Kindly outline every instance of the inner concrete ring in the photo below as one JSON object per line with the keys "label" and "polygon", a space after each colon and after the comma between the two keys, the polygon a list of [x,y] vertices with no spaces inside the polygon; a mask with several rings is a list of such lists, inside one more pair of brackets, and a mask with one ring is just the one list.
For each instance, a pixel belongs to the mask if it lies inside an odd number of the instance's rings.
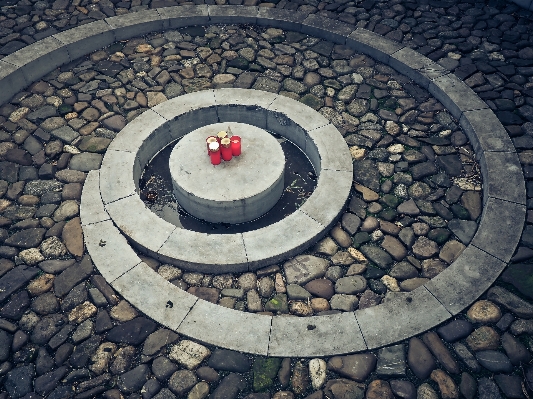
{"label": "inner concrete ring", "polygon": [[0,103],[6,102],[15,94],[59,66],[112,43],[154,31],[206,24],[245,23],[274,27],[295,31],[332,41],[368,55],[406,75],[441,102],[459,122],[474,148],[482,169],[484,207],[479,227],[472,241],[455,262],[422,287],[378,306],[335,315],[306,317],[276,317],[242,312],[209,303],[176,288],[142,261],[110,219],[101,200],[99,186],[99,171],[90,171],[84,185],[80,212],[86,246],[99,272],[124,298],[150,317],[181,334],[206,343],[253,354],[286,357],[327,356],[368,350],[392,344],[430,329],[459,313],[487,290],[509,262],[520,239],[526,212],[526,196],[525,183],[517,153],[506,131],[489,107],[463,82],[445,68],[406,46],[364,29],[320,16],[280,9],[245,6],[198,5],[170,7],[141,11],[94,22],[47,37],[0,60]]}
{"label": "inner concrete ring", "polygon": [[[145,112],[126,126],[111,143],[102,162],[100,177],[100,192],[105,209],[118,228],[139,250],[164,262],[176,265],[187,270],[208,273],[244,272],[258,269],[289,258],[301,252],[324,236],[338,218],[349,196],[352,183],[353,165],[347,144],[340,133],[326,118],[306,105],[281,95],[256,90],[236,89],[219,89],[196,92],[169,100]],[[206,234],[180,228],[160,218],[146,207],[140,198],[138,184],[144,167],[158,152],[172,142],[201,127],[226,122],[245,123],[280,135],[297,145],[309,158],[318,177],[317,185],[313,193],[299,209],[280,221],[260,229],[236,234]]]}

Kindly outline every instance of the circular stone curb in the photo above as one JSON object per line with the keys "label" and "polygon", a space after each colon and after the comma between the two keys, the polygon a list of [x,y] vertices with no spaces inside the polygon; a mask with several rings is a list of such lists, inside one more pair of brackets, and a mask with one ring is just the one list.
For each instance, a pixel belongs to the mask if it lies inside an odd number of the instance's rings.
{"label": "circular stone curb", "polygon": [[[242,312],[209,303],[177,289],[142,262],[110,220],[99,198],[99,171],[90,171],[84,184],[82,201],[92,197],[92,207],[80,209],[87,247],[98,270],[115,289],[141,311],[160,323],[182,334],[206,343],[250,353],[274,356],[325,356],[362,351],[392,344],[428,330],[462,311],[490,287],[509,261],[519,241],[526,211],[526,190],[520,163],[514,147],[504,128],[491,110],[470,88],[449,71],[414,50],[369,31],[334,20],[287,10],[237,6],[178,6],[138,12],[91,23],[57,34],[28,46],[0,60],[1,103],[8,101],[14,94],[59,66],[114,42],[151,32],[196,25],[246,23],[297,31],[345,45],[358,52],[366,54],[394,68],[428,91],[447,108],[459,122],[474,148],[482,169],[484,209],[477,232],[470,244],[454,263],[422,287],[375,307],[334,315],[302,318],[292,317],[274,317]],[[148,285],[157,290],[157,296],[146,294]]]}
{"label": "circular stone curb", "polygon": [[[325,117],[300,102],[275,94],[256,90],[234,89],[218,89],[201,91],[177,97],[155,106],[125,126],[109,146],[102,163],[99,183],[102,202],[109,216],[125,236],[135,243],[140,250],[164,262],[179,266],[187,270],[209,273],[247,272],[288,259],[318,241],[337,220],[349,196],[352,183],[353,166],[348,147],[341,134]],[[208,234],[182,229],[162,219],[146,207],[139,196],[138,184],[141,174],[149,160],[170,143],[199,128],[223,122],[241,122],[278,134],[297,144],[310,160],[318,177],[317,185],[313,193],[299,209],[280,221],[259,229],[243,233],[229,234]],[[92,206],[87,204],[82,200],[82,206]]]}

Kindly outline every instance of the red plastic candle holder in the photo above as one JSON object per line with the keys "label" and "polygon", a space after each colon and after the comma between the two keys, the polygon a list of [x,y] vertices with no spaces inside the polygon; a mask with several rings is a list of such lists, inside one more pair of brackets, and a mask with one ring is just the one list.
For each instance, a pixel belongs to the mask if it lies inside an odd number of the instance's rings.
{"label": "red plastic candle holder", "polygon": [[231,151],[233,156],[239,156],[241,153],[241,138],[238,136],[232,136],[230,140],[231,142]]}
{"label": "red plastic candle holder", "polygon": [[232,158],[232,150],[230,147],[230,143],[231,143],[230,139],[226,137],[226,138],[221,139],[221,145],[220,150],[222,158],[225,161],[230,161]]}
{"label": "red plastic candle holder", "polygon": [[209,156],[210,151],[209,150],[209,144],[214,142],[218,142],[217,137],[215,136],[208,136],[206,140],[207,153]]}
{"label": "red plastic candle holder", "polygon": [[217,165],[221,163],[221,155],[220,148],[218,142],[214,142],[209,144],[209,153],[212,165]]}

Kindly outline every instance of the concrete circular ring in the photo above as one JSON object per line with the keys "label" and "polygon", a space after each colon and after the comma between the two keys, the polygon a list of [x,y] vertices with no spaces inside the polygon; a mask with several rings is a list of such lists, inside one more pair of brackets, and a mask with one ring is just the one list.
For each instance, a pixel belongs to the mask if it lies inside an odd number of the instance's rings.
{"label": "concrete circular ring", "polygon": [[[348,147],[341,134],[325,117],[300,102],[276,94],[254,90],[236,89],[221,89],[195,92],[166,101],[145,112],[126,126],[111,143],[103,159],[100,174],[100,193],[106,211],[123,234],[141,251],[160,260],[192,271],[212,273],[245,272],[285,260],[318,241],[337,220],[349,196],[352,182],[353,167]],[[146,207],[140,198],[138,183],[143,169],[155,154],[172,142],[199,128],[223,122],[236,122],[245,123],[280,135],[293,142],[309,157],[318,177],[317,185],[313,193],[299,209],[280,221],[260,229],[243,233],[227,234],[206,234],[180,228],[160,218]]]}
{"label": "concrete circular ring", "polygon": [[[471,143],[482,168],[484,207],[478,229],[473,239],[457,260],[444,271],[423,286],[392,301],[370,308],[334,315],[303,318],[291,317],[274,317],[236,311],[206,302],[178,289],[155,273],[139,258],[105,212],[99,192],[99,171],[90,171],[85,182],[80,210],[86,245],[99,272],[117,291],[140,310],[162,324],[184,335],[213,345],[260,355],[298,357],[326,356],[363,351],[392,344],[430,329],[459,313],[490,287],[509,262],[520,239],[526,211],[525,183],[517,153],[507,133],[493,112],[467,85],[446,69],[410,48],[367,30],[319,16],[284,10],[257,7],[200,5],[162,8],[107,18],[53,35],[26,47],[0,60],[1,103],[8,101],[14,94],[59,66],[112,43],[151,32],[194,25],[246,23],[292,30],[329,40],[368,55],[404,74],[439,100],[459,122]],[[149,286],[158,291],[155,296],[145,289]]]}

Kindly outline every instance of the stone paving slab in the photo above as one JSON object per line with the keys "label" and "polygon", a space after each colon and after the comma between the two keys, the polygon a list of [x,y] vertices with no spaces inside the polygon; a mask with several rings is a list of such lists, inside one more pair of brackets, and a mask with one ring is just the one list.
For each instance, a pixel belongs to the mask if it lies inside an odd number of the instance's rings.
{"label": "stone paving slab", "polygon": [[90,171],[87,176],[84,183],[80,205],[80,214],[82,226],[85,225],[101,222],[109,219],[110,217],[106,211],[100,195],[99,180],[100,173],[97,169],[96,171]]}
{"label": "stone paving slab", "polygon": [[311,196],[299,209],[299,210],[318,222],[323,226],[331,227],[337,220],[344,206],[351,188],[351,184],[353,179],[353,172],[349,171],[341,171],[326,169],[321,171],[319,179],[319,183]]}
{"label": "stone paving slab", "polygon": [[20,89],[28,85],[29,83],[26,79],[23,73],[21,68],[17,65],[12,64],[5,62],[5,58],[0,61],[0,81],[2,84],[2,89],[0,92],[0,104],[3,104],[9,101],[14,95],[20,91]]}
{"label": "stone paving slab", "polygon": [[285,357],[302,357],[327,356],[333,353],[338,354],[356,352],[368,349],[366,345],[355,317],[351,311],[339,314],[309,317],[305,318],[293,317],[274,317],[272,321],[272,329],[268,351],[268,356]]}
{"label": "stone paving slab", "polygon": [[329,124],[308,132],[307,131],[306,154],[311,161],[316,171],[322,173],[323,170],[348,171],[353,172],[353,161],[346,144],[346,142],[334,125]]}
{"label": "stone paving slab", "polygon": [[255,354],[264,355],[268,354],[270,332],[272,320],[271,316],[253,314],[239,311],[223,307],[200,299],[198,300],[177,330],[177,332],[199,340],[205,342],[225,348]]}
{"label": "stone paving slab", "polygon": [[476,154],[481,154],[485,151],[493,151],[516,152],[515,148],[505,129],[499,122],[495,114],[490,109],[482,109],[471,111],[463,112],[459,121],[461,127],[471,143]]}
{"label": "stone paving slab", "polygon": [[460,119],[462,113],[466,111],[478,110],[488,108],[487,104],[477,96],[473,90],[468,87],[465,83],[452,74],[447,74],[432,80],[427,88],[429,92],[437,98],[443,105],[456,119]]}
{"label": "stone paving slab", "polygon": [[198,5],[194,6],[190,5],[179,6],[158,8],[157,11],[163,22],[163,29],[176,29],[189,26],[198,25],[204,25],[209,23],[208,5]]}
{"label": "stone paving slab", "polygon": [[176,331],[191,309],[198,302],[198,298],[179,289],[158,274],[143,262],[141,262],[111,283],[114,289],[120,292],[125,292],[124,297],[133,305],[143,312],[149,315],[155,320]]}
{"label": "stone paving slab", "polygon": [[483,198],[485,203],[489,197],[496,198],[521,204],[526,204],[526,192],[521,165],[519,161],[518,156],[515,152],[483,152],[480,159],[480,166],[483,178]]}
{"label": "stone paving slab", "polygon": [[238,7],[227,5],[208,5],[209,20],[211,24],[232,24],[236,23],[243,24],[255,24],[259,7],[254,6]]}
{"label": "stone paving slab", "polygon": [[[268,265],[273,264],[287,258],[298,254],[312,243],[316,241],[325,234],[324,227],[316,221],[300,210],[298,210],[281,221],[257,230],[246,232],[242,234],[248,260],[249,270],[255,270]],[[289,236],[286,232],[290,232]]]}
{"label": "stone paving slab", "polygon": [[302,22],[306,19],[308,15],[302,12],[282,9],[260,7],[257,16],[257,25],[261,26],[265,26],[287,30],[301,31]]}
{"label": "stone paving slab", "polygon": [[402,44],[387,39],[380,35],[365,29],[358,28],[351,33],[346,41],[346,45],[358,52],[361,52],[370,56],[381,62],[388,64],[391,55],[404,47]]}
{"label": "stone paving slab", "polygon": [[155,31],[159,31],[163,30],[163,22],[157,10],[144,10],[141,12],[131,13],[113,17],[106,18],[105,20],[113,30],[116,41],[127,39],[133,37],[143,35]]}
{"label": "stone paving slab", "polygon": [[387,61],[390,66],[411,79],[423,88],[427,89],[431,81],[444,75],[449,73],[449,71],[430,59],[416,51],[407,47],[403,47],[391,54],[389,59]]}
{"label": "stone paving slab", "polygon": [[[523,217],[527,208],[523,205],[489,197],[484,205],[482,217],[476,234],[470,243],[473,245],[506,263],[510,261],[521,235],[521,230],[516,226],[521,226],[523,222]],[[501,239],[505,236],[505,240]]]}
{"label": "stone paving slab", "polygon": [[[267,129],[267,121],[268,109],[278,95],[274,93],[264,92],[254,91],[242,89],[220,89],[215,91],[215,99],[218,118],[220,122],[238,121],[244,123],[256,126],[262,129]],[[255,95],[250,95],[251,92],[258,93]]]}
{"label": "stone paving slab", "polygon": [[101,166],[100,179],[100,190],[103,202],[107,204],[135,193],[136,189],[133,179],[134,173],[133,169],[135,161],[136,155],[133,153],[122,151],[107,151]]}
{"label": "stone paving slab", "polygon": [[141,260],[130,246],[124,237],[112,221],[109,220],[84,226],[84,238],[86,247],[90,254],[92,259],[98,270],[107,281],[111,282],[141,262]]}
{"label": "stone paving slab", "polygon": [[[106,209],[116,226],[131,240],[139,246],[151,253],[156,253],[163,245],[167,240],[171,234],[177,227],[159,217],[148,209],[138,195],[130,195],[130,196],[117,200],[106,205]],[[133,213],[136,217],[131,217]]]}
{"label": "stone paving slab", "polygon": [[115,35],[111,27],[107,22],[101,20],[82,25],[74,29],[58,33],[52,36],[65,45],[71,60],[75,60],[83,56],[89,52],[93,52],[109,45],[116,41]]}
{"label": "stone paving slab", "polygon": [[[121,130],[113,140],[108,147],[108,150],[116,151],[137,152],[142,145],[147,146],[150,135],[152,135],[155,130],[162,128],[162,125],[168,122],[168,119],[166,119],[152,109],[148,109],[141,114],[141,115],[130,122]],[[156,153],[143,148],[140,152],[147,151],[147,156],[151,158]],[[157,143],[150,143],[153,147]],[[169,134],[167,131],[161,134]]]}
{"label": "stone paving slab", "polygon": [[[71,61],[66,47],[60,41],[53,37],[48,37],[23,48],[14,53],[9,55],[2,59],[5,62],[18,66],[22,72],[25,78],[27,83],[34,82],[54,69]],[[23,88],[20,86],[19,90]]]}
{"label": "stone paving slab", "polygon": [[187,270],[192,270],[204,273],[230,273],[245,270],[247,270],[248,261],[243,239],[241,234],[228,234],[223,236],[223,238],[216,234],[208,234],[200,233],[184,229],[176,229],[170,235],[168,239],[158,251],[155,256],[162,261],[174,264]]}
{"label": "stone paving slab", "polygon": [[464,250],[456,261],[445,270],[424,285],[446,309],[453,315],[458,314],[474,301],[493,284],[496,279],[506,266],[505,263],[471,244]]}
{"label": "stone paving slab", "polygon": [[409,293],[399,293],[398,297],[374,307],[370,307],[362,310],[357,310],[355,314],[368,349],[373,349],[394,343],[421,333],[435,326],[448,319],[451,315],[439,301],[424,287],[420,287]]}
{"label": "stone paving slab", "polygon": [[324,18],[314,14],[307,17],[302,23],[301,28],[301,32],[308,35],[320,37],[326,40],[342,45],[346,44],[346,39],[354,30],[353,26],[345,23],[327,18]]}

